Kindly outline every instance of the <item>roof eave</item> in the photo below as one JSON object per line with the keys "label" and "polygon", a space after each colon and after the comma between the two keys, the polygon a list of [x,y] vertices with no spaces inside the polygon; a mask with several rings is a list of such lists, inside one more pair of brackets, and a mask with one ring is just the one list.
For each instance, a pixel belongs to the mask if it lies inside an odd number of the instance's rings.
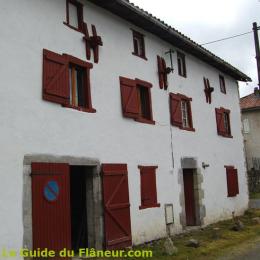
{"label": "roof eave", "polygon": [[218,69],[222,72],[229,75],[235,79],[239,81],[247,82],[252,81],[251,78],[223,60],[207,50],[187,37],[166,24],[162,21],[130,3],[126,0],[87,0],[103,8],[145,30],[151,33],[156,35],[160,38],[168,42],[174,46],[186,52],[191,54]]}

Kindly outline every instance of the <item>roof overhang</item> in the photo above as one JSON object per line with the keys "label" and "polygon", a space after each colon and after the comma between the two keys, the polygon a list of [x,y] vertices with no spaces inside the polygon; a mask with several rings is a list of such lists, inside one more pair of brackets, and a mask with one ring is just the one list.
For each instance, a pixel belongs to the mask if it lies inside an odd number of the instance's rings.
{"label": "roof overhang", "polygon": [[252,81],[251,78],[220,58],[215,55],[203,47],[193,41],[170,26],[143,10],[132,4],[127,0],[87,0],[94,4],[99,6],[122,18],[143,29],[155,35],[176,47],[190,54],[191,54],[216,68],[222,72],[229,75],[235,79],[239,81],[247,82]]}

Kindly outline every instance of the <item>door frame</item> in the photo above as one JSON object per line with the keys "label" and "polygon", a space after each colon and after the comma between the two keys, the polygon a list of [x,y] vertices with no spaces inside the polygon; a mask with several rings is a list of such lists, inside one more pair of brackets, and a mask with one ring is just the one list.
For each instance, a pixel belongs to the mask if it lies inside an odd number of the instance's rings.
{"label": "door frame", "polygon": [[45,154],[41,155],[25,155],[23,163],[23,226],[24,230],[23,239],[23,247],[31,250],[33,249],[32,220],[32,206],[31,169],[31,162],[52,163],[66,163],[70,165],[81,166],[88,166],[93,167],[92,173],[93,177],[93,181],[92,185],[93,189],[93,216],[92,223],[94,223],[94,226],[92,230],[90,230],[91,234],[89,242],[89,248],[94,248],[98,250],[103,249],[104,232],[103,221],[103,214],[102,187],[101,185],[102,181],[100,171],[100,162],[98,159],[83,157],[62,156],[58,156],[52,155]]}

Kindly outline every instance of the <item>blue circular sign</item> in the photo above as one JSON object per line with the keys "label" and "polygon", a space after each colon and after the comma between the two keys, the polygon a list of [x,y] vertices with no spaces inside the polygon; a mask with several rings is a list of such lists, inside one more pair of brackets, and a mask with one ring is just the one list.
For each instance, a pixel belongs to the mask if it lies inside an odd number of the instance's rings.
{"label": "blue circular sign", "polygon": [[55,181],[50,181],[45,185],[44,190],[44,197],[49,201],[53,201],[57,200],[57,198],[59,194],[59,186],[57,182]]}

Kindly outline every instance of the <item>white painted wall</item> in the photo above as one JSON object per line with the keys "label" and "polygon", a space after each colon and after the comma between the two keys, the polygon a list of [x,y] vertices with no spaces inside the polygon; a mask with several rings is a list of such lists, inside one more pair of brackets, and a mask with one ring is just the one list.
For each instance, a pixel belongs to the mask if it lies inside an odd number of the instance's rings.
{"label": "white painted wall", "polygon": [[[171,46],[158,38],[99,8],[85,1],[84,18],[88,25],[95,24],[104,44],[100,51],[100,63],[94,65],[91,74],[92,103],[97,112],[93,114],[81,112],[42,100],[42,49],[45,48],[61,54],[66,53],[85,60],[85,47],[81,33],[75,31],[62,24],[65,19],[65,0],[19,0],[5,1],[1,0],[0,21],[0,62],[1,83],[0,94],[0,123],[1,127],[0,144],[1,153],[0,162],[0,204],[1,212],[0,247],[17,248],[22,247],[23,228],[22,209],[22,187],[23,159],[25,154],[46,154],[80,156],[97,158],[104,163],[128,163],[132,231],[133,243],[139,243],[161,237],[166,234],[164,211],[164,203],[174,203],[175,232],[181,231],[179,216],[181,210],[179,199],[181,186],[177,183],[181,157],[197,157],[200,168],[203,161],[211,166],[202,172],[204,179],[202,186],[205,192],[206,224],[221,219],[231,217],[231,212],[241,213],[247,208],[248,198],[245,172],[237,82],[225,74],[227,94],[222,94],[219,89],[219,71],[186,53],[187,78],[178,77],[177,70],[176,52],[173,56],[175,72],[169,76],[169,91],[184,94],[193,98],[192,105],[193,121],[196,132],[187,132],[173,126],[174,169],[172,168],[170,139],[168,93],[159,89],[158,82],[156,54],[163,55]],[[153,83],[152,94],[153,115],[157,125],[142,124],[122,117],[119,81],[119,76],[141,79]],[[137,165],[158,165],[157,176],[157,185],[159,208],[139,210],[140,200],[140,175]],[[231,110],[231,126],[233,138],[224,138],[217,135],[215,113],[215,107],[221,106]],[[234,198],[227,198],[226,175],[224,165],[233,165],[238,169],[240,194]],[[145,34],[146,54],[148,61],[132,55],[133,47],[131,27]],[[212,105],[205,103],[203,76],[209,78],[211,85],[215,88]]]}

